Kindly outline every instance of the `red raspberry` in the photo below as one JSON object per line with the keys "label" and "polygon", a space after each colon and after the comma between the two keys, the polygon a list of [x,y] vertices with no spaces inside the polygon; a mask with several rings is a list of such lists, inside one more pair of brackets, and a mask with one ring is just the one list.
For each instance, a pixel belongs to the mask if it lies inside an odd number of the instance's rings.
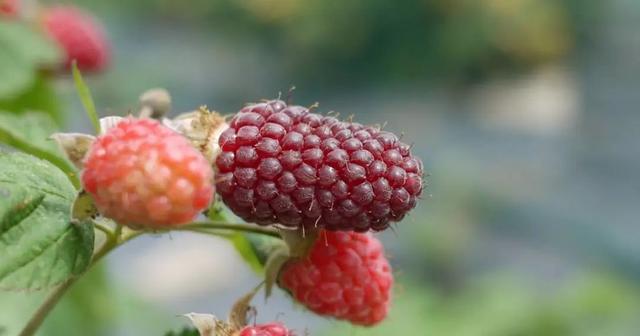
{"label": "red raspberry", "polygon": [[184,137],[155,121],[150,119],[136,119],[130,118],[121,122],[96,139],[86,157],[82,180],[85,190],[92,195],[100,213],[121,223],[134,227],[144,227],[157,229],[169,227],[189,222],[201,211],[209,205],[213,195],[212,177],[213,173],[207,160]]}
{"label": "red raspberry", "polygon": [[280,285],[292,294],[294,298],[315,313],[349,321],[354,324],[370,326],[382,321],[386,317],[389,307],[393,277],[390,266],[384,254],[383,246],[380,241],[368,233],[321,231],[319,236],[307,258],[288,262],[284,267],[280,275]]}
{"label": "red raspberry", "polygon": [[0,0],[0,17],[6,17],[10,18],[17,17],[19,13],[20,9],[20,0]]}
{"label": "red raspberry", "polygon": [[95,19],[89,14],[73,6],[56,6],[47,9],[43,15],[43,24],[46,31],[60,46],[62,50],[66,53],[65,66],[70,69],[73,60],[76,60],[79,69],[85,71],[99,71],[105,68],[110,59],[110,48],[102,28]]}
{"label": "red raspberry", "polygon": [[239,333],[238,336],[293,336],[293,333],[286,328],[283,324],[276,322],[271,323],[244,327]]}
{"label": "red raspberry", "polygon": [[217,189],[223,200],[236,214],[245,220],[263,225],[278,224],[290,227],[321,227],[332,230],[353,230],[361,232],[386,229],[391,222],[399,221],[414,207],[422,189],[422,162],[411,154],[409,146],[401,142],[394,134],[352,122],[341,122],[335,118],[312,113],[306,107],[288,106],[282,101],[276,100],[245,107],[230,120],[230,126],[219,138],[221,152],[216,161],[219,176]]}

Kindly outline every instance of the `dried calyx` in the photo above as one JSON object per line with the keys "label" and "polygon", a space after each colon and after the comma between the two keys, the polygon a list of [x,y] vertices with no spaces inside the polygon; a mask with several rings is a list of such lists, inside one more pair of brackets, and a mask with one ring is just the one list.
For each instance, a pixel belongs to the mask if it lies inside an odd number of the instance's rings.
{"label": "dried calyx", "polygon": [[209,111],[204,105],[195,111],[184,113],[173,119],[163,119],[163,124],[168,127],[188,138],[191,142],[210,162],[214,162],[220,151],[220,147],[218,141],[220,134],[226,130],[228,126],[224,118],[218,113],[214,111]]}
{"label": "dried calyx", "polygon": [[260,285],[251,291],[237,300],[232,307],[227,321],[220,320],[215,316],[211,314],[191,313],[182,315],[188,318],[201,335],[199,336],[239,336],[254,335],[260,330],[259,335],[278,336],[294,336],[283,324],[278,322],[256,325],[250,325],[248,322],[248,316],[255,315],[255,310],[250,304],[253,298],[262,286]]}
{"label": "dried calyx", "polygon": [[[165,118],[171,111],[171,97],[165,89],[150,89],[143,93],[139,98],[140,109],[138,113],[138,118],[149,118],[159,120],[162,124],[186,137],[204,156],[210,162],[214,162],[220,150],[218,139],[221,133],[228,128],[225,118],[215,111],[210,111],[203,106],[194,111],[183,113],[173,119]],[[72,162],[78,169],[83,169],[83,160],[89,149],[95,140],[95,135],[76,133],[54,133],[50,138],[55,141],[68,160]],[[108,116],[100,119],[100,136],[126,118],[118,116]]]}

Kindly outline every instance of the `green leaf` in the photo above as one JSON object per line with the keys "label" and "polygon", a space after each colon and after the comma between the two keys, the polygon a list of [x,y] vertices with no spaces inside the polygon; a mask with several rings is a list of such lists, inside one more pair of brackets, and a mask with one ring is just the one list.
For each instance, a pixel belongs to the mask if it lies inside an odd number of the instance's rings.
{"label": "green leaf", "polygon": [[55,130],[55,124],[51,118],[45,114],[33,112],[18,116],[0,111],[0,142],[37,157],[49,161],[63,171],[70,179],[74,185],[78,185],[77,179],[75,178],[76,170],[63,156],[54,141],[47,139]]}
{"label": "green leaf", "polygon": [[90,335],[105,335],[105,329],[118,323],[117,296],[105,263],[98,263],[81,277],[65,295],[45,321],[41,328],[41,335],[83,336]]}
{"label": "green leaf", "polygon": [[180,331],[176,332],[174,331],[170,331],[164,334],[164,336],[200,336],[200,334],[197,329],[193,328],[185,328]]}
{"label": "green leaf", "polygon": [[98,114],[96,110],[94,102],[89,88],[85,83],[75,61],[74,61],[72,65],[72,70],[73,76],[77,91],[87,114],[97,133],[100,134],[100,126]]}
{"label": "green leaf", "polygon": [[249,238],[249,234],[236,232],[225,237],[229,240],[245,262],[249,265],[252,270],[259,274],[264,273],[264,262],[259,258],[257,248],[252,242]]}
{"label": "green leaf", "polygon": [[27,23],[19,22],[0,21],[0,76],[3,80],[0,83],[0,98],[4,99],[13,97],[19,94],[30,86],[34,82],[37,72],[40,68],[58,63],[62,55],[56,44],[33,26]]}
{"label": "green leaf", "polygon": [[49,78],[43,73],[38,73],[33,82],[28,88],[17,95],[0,99],[0,110],[3,110],[18,114],[25,113],[31,111],[40,111],[45,112],[49,115],[60,125],[63,121],[63,115],[60,108],[59,100]]}
{"label": "green leaf", "polygon": [[[51,134],[55,132],[55,124],[51,118],[47,115],[39,112],[31,112],[19,116],[0,111],[0,131],[5,133],[12,139],[17,139],[15,143],[23,142],[27,142],[43,151],[49,152],[58,156],[63,157],[54,141],[48,139]],[[10,145],[14,144],[5,139],[3,141]]]}
{"label": "green leaf", "polygon": [[0,76],[3,80],[0,83],[0,98],[7,98],[11,99],[18,95],[21,91],[26,89],[32,84],[35,74],[31,65],[25,60],[20,58],[12,49],[3,47],[0,41]]}
{"label": "green leaf", "polygon": [[0,152],[0,257],[0,289],[38,289],[49,288],[85,271],[90,263],[93,250],[94,231],[92,225],[75,225],[71,223],[70,208],[77,192],[62,172],[48,162],[17,152],[10,153]]}
{"label": "green leaf", "polygon": [[20,22],[8,22],[4,21],[0,23],[0,45],[13,47],[16,52],[21,58],[25,59],[33,64],[40,65],[48,65],[57,63],[61,58],[62,54],[56,43],[32,25]]}
{"label": "green leaf", "polygon": [[[239,232],[219,234],[223,237],[230,241],[236,250],[253,271],[259,274],[264,273],[264,266],[268,257],[269,252],[274,248],[274,243],[279,240],[265,237],[261,235]],[[222,222],[228,222],[228,218],[233,215],[229,213],[226,209],[220,206],[220,202],[215,202],[216,205],[209,210],[207,217],[213,221]]]}

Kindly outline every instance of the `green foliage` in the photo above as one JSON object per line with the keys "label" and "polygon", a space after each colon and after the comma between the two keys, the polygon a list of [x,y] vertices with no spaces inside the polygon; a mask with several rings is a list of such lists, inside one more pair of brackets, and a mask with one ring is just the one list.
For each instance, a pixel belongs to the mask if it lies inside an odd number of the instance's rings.
{"label": "green foliage", "polygon": [[75,225],[71,223],[70,208],[77,192],[62,172],[49,163],[22,153],[7,153],[1,152],[0,157],[0,253],[0,289],[36,289],[49,288],[85,271],[90,262],[93,250],[94,231],[91,225]]}
{"label": "green foliage", "polygon": [[61,54],[54,42],[46,38],[43,34],[27,23],[0,21],[0,79],[0,100],[12,99],[18,96],[25,91],[36,82],[36,77],[39,69],[55,64],[60,60]]}
{"label": "green foliage", "polygon": [[50,162],[60,169],[71,179],[72,183],[77,185],[77,181],[74,177],[76,173],[75,168],[65,159],[55,143],[48,139],[51,134],[55,132],[55,124],[51,118],[45,114],[37,112],[32,112],[22,115],[14,115],[0,111],[0,142],[32,155]]}
{"label": "green foliage", "polygon": [[545,293],[542,289],[529,286],[527,281],[498,276],[474,282],[454,293],[442,293],[431,290],[423,284],[398,288],[390,317],[378,327],[369,329],[357,328],[344,324],[336,326],[322,335],[378,336],[394,334],[404,334],[464,336],[536,336],[633,335],[640,325],[636,317],[640,309],[640,292],[637,288],[621,280],[596,274],[590,274],[570,280],[570,285],[560,286],[557,292]]}
{"label": "green foliage", "polygon": [[385,81],[470,80],[496,72],[525,69],[556,61],[570,54],[579,38],[578,33],[593,32],[597,20],[586,20],[598,11],[600,5],[595,1],[561,0],[528,0],[506,1],[484,0],[406,0],[400,4],[384,0],[356,0],[341,2],[319,0],[247,1],[194,1],[188,6],[182,6],[169,0],[158,1],[142,0],[126,7],[95,0],[83,0],[83,2],[136,18],[142,13],[175,20],[198,21],[210,25],[211,29],[234,40],[268,47],[274,58],[281,60],[289,78],[295,79],[297,85],[303,80],[306,88],[311,85],[341,84],[356,80],[364,81],[373,80]]}
{"label": "green foliage", "polygon": [[114,293],[104,264],[98,264],[85,274],[75,284],[55,308],[42,326],[42,335],[50,335],[80,336],[89,335],[102,335],[117,318]]}
{"label": "green foliage", "polygon": [[[239,232],[221,233],[220,236],[230,241],[233,246],[242,258],[249,266],[252,270],[259,274],[263,274],[265,264],[269,253],[273,248],[275,240],[261,235]],[[208,216],[212,221],[229,222],[228,218],[236,218],[229,211],[219,206],[220,202],[216,202],[216,205],[209,211]]]}
{"label": "green foliage", "polygon": [[32,112],[18,116],[6,113],[0,112],[0,131],[3,135],[0,140],[8,145],[13,146],[30,154],[39,155],[30,152],[27,146],[38,149],[39,151],[49,153],[55,156],[63,156],[55,143],[48,139],[50,135],[55,132],[55,125],[50,117],[45,114],[37,112]]}
{"label": "green foliage", "polygon": [[52,117],[59,125],[63,120],[63,116],[57,95],[50,82],[49,78],[43,73],[38,73],[32,85],[19,94],[4,99],[0,98],[0,110],[9,111],[16,114],[27,113],[30,111],[41,111],[45,112]]}
{"label": "green foliage", "polygon": [[252,270],[259,274],[264,272],[264,261],[261,260],[259,256],[259,249],[257,245],[256,237],[250,238],[252,236],[256,236],[248,233],[235,232],[225,237],[229,240],[245,262],[249,265]]}
{"label": "green foliage", "polygon": [[200,336],[200,334],[197,329],[193,328],[185,328],[180,331],[177,332],[173,331],[168,332],[163,336]]}
{"label": "green foliage", "polygon": [[[131,327],[134,335],[160,335],[163,331],[179,325],[184,321],[178,318],[167,318],[172,312],[162,311],[155,306],[143,301],[134,293],[113,284],[108,274],[106,264],[100,263],[93,267],[79,279],[56,306],[40,328],[38,335],[63,335],[67,336],[110,335],[124,324]],[[5,330],[4,334],[0,331],[0,336],[17,335],[24,326],[32,313],[42,302],[49,293],[42,291],[24,292],[0,292],[0,330]]]}
{"label": "green foliage", "polygon": [[73,62],[72,71],[74,80],[77,91],[84,108],[93,126],[96,131],[96,134],[100,134],[100,126],[98,114],[96,110],[94,102],[90,90],[86,84],[79,70],[75,61]]}

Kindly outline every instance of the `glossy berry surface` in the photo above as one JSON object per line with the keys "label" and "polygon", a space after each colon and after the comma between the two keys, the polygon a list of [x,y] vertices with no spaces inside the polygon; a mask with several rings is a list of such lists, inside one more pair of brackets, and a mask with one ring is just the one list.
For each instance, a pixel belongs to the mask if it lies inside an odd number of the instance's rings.
{"label": "glossy berry surface", "polygon": [[91,194],[101,214],[123,224],[136,228],[141,227],[162,229],[189,222],[210,204],[213,194],[213,173],[207,160],[184,137],[155,121],[150,119],[126,119],[96,139],[85,159],[85,163],[81,178],[85,190]]}
{"label": "glossy berry surface", "polygon": [[316,114],[301,106],[288,106],[283,102],[278,100],[246,106],[229,121],[230,127],[218,138],[222,151],[215,162],[219,173],[217,189],[223,200],[233,212],[245,220],[263,225],[278,224],[289,227],[320,227],[332,230],[350,230],[363,232],[369,230],[384,230],[393,222],[399,221],[414,207],[423,187],[423,171],[421,161],[412,155],[409,146],[401,142],[394,134],[352,122],[343,122],[333,117]]}
{"label": "glossy berry surface", "polygon": [[349,321],[354,324],[368,326],[377,324],[386,317],[389,307],[393,277],[390,266],[384,254],[383,246],[380,241],[368,233],[321,231],[308,257],[291,261],[285,265],[280,274],[280,285],[291,293],[296,300],[317,314]]}
{"label": "glossy berry surface", "polygon": [[239,332],[238,336],[294,336],[283,324],[276,322],[251,326],[246,326]]}
{"label": "glossy berry surface", "polygon": [[64,66],[69,69],[74,59],[76,61],[79,69],[83,71],[99,71],[104,69],[108,64],[110,60],[110,47],[102,28],[93,16],[73,6],[56,6],[47,9],[43,12],[42,23],[46,32],[56,41],[65,54]]}
{"label": "glossy berry surface", "polygon": [[20,7],[20,0],[0,0],[0,18],[11,18],[16,17],[19,15]]}

